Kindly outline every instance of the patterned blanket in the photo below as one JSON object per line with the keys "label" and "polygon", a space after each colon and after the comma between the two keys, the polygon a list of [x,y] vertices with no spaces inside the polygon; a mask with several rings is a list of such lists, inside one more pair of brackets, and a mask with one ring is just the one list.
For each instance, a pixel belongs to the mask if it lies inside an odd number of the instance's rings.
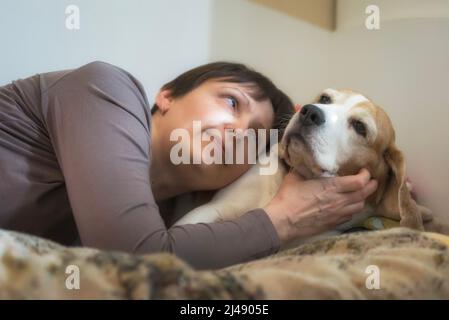
{"label": "patterned blanket", "polygon": [[5,299],[227,299],[423,299],[437,298],[449,299],[449,238],[435,233],[421,232],[403,228],[395,228],[387,230],[353,233],[302,245],[266,258],[218,270],[200,271],[195,270],[172,254],[133,255],[117,252],[109,252],[86,248],[68,248],[40,238],[8,231],[0,230],[0,298]]}

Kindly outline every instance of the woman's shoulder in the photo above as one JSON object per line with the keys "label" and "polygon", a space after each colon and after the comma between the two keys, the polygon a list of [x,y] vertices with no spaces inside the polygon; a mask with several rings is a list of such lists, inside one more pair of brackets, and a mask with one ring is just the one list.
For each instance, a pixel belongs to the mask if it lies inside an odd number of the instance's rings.
{"label": "woman's shoulder", "polygon": [[150,109],[150,105],[145,91],[142,84],[130,73],[122,68],[106,62],[100,61],[94,61],[75,69],[71,69],[40,74],[41,88],[43,97],[66,95],[68,94],[87,97],[93,93],[100,95],[106,99],[122,104],[131,111],[135,109],[145,109],[145,115]]}
{"label": "woman's shoulder", "polygon": [[138,81],[134,76],[127,71],[119,67],[104,61],[93,61],[82,66],[76,69],[72,70],[72,73],[76,73],[77,77],[88,79],[89,81],[93,81],[100,80],[104,82],[111,82],[115,81],[119,78],[125,80]]}
{"label": "woman's shoulder", "polygon": [[[142,84],[130,73],[124,69],[104,61],[94,61],[73,69],[69,69],[43,73],[41,75],[41,89],[43,92],[49,90],[54,87],[71,81],[75,81],[80,85],[92,85],[103,87],[111,86],[114,87],[124,84],[132,84],[132,86],[136,86],[139,90],[143,89]],[[144,90],[142,93],[145,94]]]}

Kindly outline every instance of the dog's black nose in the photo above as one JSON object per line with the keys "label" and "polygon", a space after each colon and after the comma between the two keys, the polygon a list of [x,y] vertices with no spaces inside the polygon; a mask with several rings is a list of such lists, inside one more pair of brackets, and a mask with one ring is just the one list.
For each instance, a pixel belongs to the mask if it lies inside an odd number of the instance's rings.
{"label": "dog's black nose", "polygon": [[302,125],[309,126],[314,125],[318,126],[322,125],[325,121],[325,117],[324,113],[321,109],[316,106],[312,104],[308,104],[304,106],[301,109],[299,117],[299,121]]}

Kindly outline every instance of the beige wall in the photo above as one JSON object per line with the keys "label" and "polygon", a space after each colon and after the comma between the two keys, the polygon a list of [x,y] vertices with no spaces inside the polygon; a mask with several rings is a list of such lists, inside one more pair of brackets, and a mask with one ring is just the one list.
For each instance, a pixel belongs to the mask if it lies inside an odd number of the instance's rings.
{"label": "beige wall", "polygon": [[[431,0],[427,1],[401,0],[363,1],[339,0],[337,8],[337,28],[335,32],[331,32],[268,7],[258,5],[251,1],[235,0],[228,1],[214,0],[211,39],[211,59],[229,59],[244,62],[267,74],[296,101],[302,103],[308,102],[322,89],[328,87],[348,87],[363,92],[384,107],[390,115],[396,128],[398,143],[406,155],[409,174],[417,187],[423,203],[427,205],[449,222],[449,127],[447,123],[449,119],[449,18],[449,1]],[[364,26],[366,4],[379,4],[382,29],[369,32]]]}
{"label": "beige wall", "polygon": [[[398,143],[405,153],[409,174],[419,190],[422,201],[449,222],[449,58],[449,1],[406,1],[400,0],[390,1],[362,1],[340,0],[338,7],[338,19],[337,30],[331,38],[332,57],[331,62],[331,85],[337,87],[350,87],[361,91],[372,98],[387,110],[395,125]],[[366,3],[380,5],[381,29],[376,31],[369,31],[364,28],[364,7]]]}

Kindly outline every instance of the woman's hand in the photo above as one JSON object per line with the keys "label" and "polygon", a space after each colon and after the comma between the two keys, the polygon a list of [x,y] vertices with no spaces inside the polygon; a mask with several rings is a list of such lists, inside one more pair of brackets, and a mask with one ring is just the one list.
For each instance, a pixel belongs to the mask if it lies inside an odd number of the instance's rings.
{"label": "woman's hand", "polygon": [[363,210],[365,199],[377,189],[377,181],[370,179],[370,174],[367,169],[362,169],[357,175],[309,180],[305,180],[298,174],[292,171],[285,176],[280,188],[274,198],[264,208],[274,225],[282,242],[299,237],[306,237],[321,233],[351,219],[352,215]]}

